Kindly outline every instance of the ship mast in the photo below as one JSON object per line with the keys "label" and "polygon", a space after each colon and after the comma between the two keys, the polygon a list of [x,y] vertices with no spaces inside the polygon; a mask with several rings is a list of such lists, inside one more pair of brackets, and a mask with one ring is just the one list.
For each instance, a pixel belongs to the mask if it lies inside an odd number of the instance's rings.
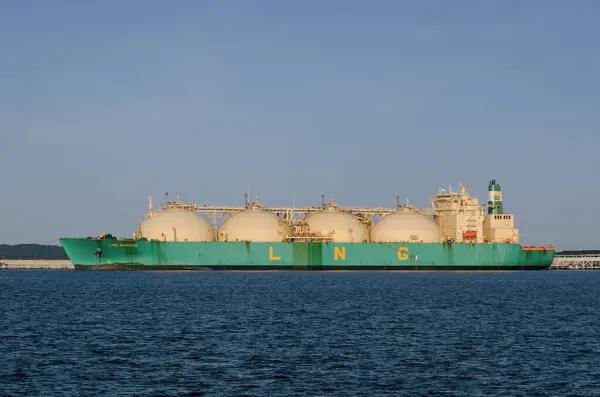
{"label": "ship mast", "polygon": [[148,198],[148,204],[147,215],[149,218],[152,217],[153,213],[152,206],[152,195],[149,195]]}

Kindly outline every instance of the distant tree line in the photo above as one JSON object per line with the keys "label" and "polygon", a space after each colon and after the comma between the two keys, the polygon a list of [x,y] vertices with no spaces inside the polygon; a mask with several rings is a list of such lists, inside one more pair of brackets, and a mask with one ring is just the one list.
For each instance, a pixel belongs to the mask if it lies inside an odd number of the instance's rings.
{"label": "distant tree line", "polygon": [[600,254],[600,250],[566,250],[564,251],[556,252],[557,255],[596,255]]}
{"label": "distant tree line", "polygon": [[69,260],[62,246],[50,245],[29,244],[5,245],[0,244],[0,262],[4,259],[8,260],[15,259],[37,259],[60,260]]}

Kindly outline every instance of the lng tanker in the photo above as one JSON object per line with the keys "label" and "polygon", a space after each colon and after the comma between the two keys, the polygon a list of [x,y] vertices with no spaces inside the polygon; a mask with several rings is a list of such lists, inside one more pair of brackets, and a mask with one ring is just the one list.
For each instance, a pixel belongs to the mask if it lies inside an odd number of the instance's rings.
{"label": "lng tanker", "polygon": [[207,270],[532,270],[547,269],[552,263],[555,251],[553,246],[522,246],[519,241],[519,232],[514,226],[514,215],[504,212],[500,185],[493,179],[488,185],[488,204],[479,204],[478,199],[469,194],[467,186],[461,183],[458,191],[439,189],[437,195],[430,200],[431,209],[420,209],[407,204],[401,206],[398,197],[396,208],[346,208],[321,198],[321,206],[296,208],[266,207],[257,201],[249,202],[246,196],[244,207],[209,206],[168,200],[168,195],[158,211],[153,210],[151,196],[147,215],[130,239],[103,233],[98,237],[59,239],[76,269]]}

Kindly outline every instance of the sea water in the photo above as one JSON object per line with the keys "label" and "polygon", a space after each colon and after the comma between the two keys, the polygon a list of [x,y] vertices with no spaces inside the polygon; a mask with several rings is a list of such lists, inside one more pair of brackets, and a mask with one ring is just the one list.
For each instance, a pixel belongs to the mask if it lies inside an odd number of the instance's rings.
{"label": "sea water", "polygon": [[0,396],[436,396],[600,396],[600,271],[462,272],[263,272],[149,272],[42,270],[0,270]]}

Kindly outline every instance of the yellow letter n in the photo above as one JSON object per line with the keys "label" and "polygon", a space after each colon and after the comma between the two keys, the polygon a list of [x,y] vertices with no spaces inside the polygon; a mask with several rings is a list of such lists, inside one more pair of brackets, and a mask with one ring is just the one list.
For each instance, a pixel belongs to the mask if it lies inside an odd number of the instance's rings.
{"label": "yellow letter n", "polygon": [[343,248],[342,246],[341,251],[338,246],[334,247],[334,260],[338,260],[339,257],[341,260],[345,260],[346,256],[346,251],[344,246]]}

